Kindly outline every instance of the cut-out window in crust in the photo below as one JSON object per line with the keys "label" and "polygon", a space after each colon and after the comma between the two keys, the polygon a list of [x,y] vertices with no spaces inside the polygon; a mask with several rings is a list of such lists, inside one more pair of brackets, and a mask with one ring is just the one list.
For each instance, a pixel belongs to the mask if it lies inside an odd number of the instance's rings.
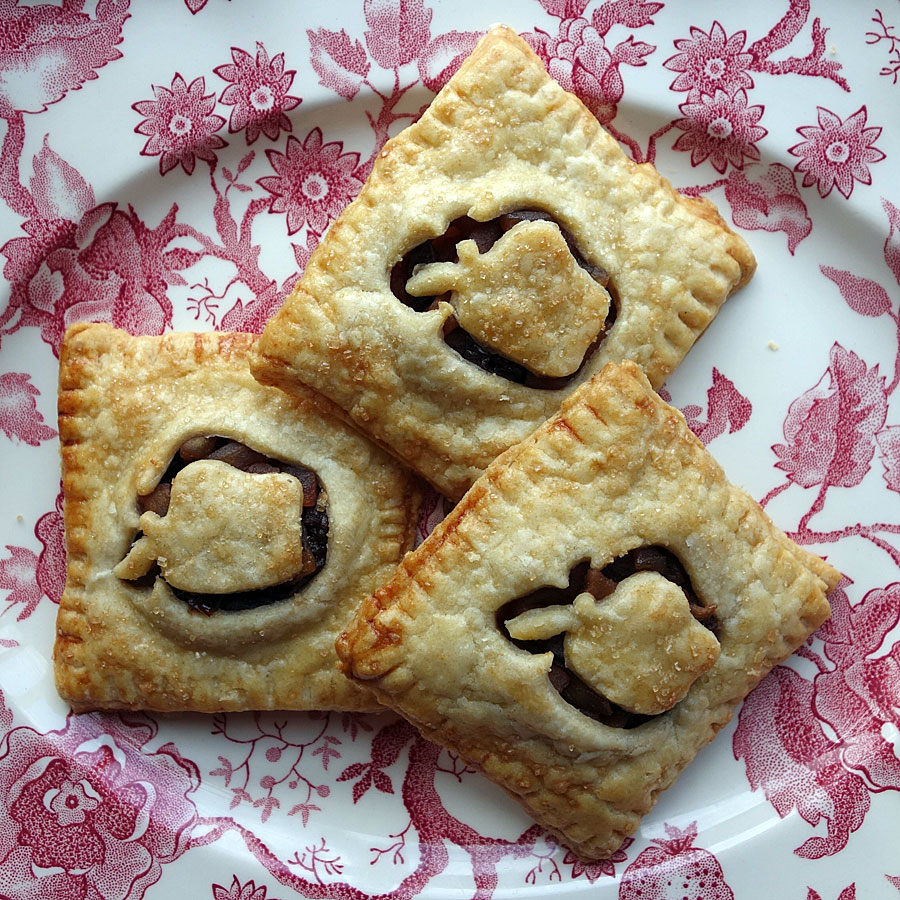
{"label": "cut-out window in crust", "polygon": [[402,303],[419,312],[436,309],[441,301],[451,303],[453,312],[444,323],[443,340],[462,357],[490,373],[536,389],[561,389],[579,374],[609,332],[616,320],[619,302],[607,271],[584,258],[571,234],[543,210],[525,209],[509,212],[483,223],[464,215],[450,223],[444,234],[419,244],[406,253],[390,272],[391,291]]}
{"label": "cut-out window in crust", "polygon": [[326,562],[329,525],[326,494],[314,470],[268,457],[235,440],[217,436],[195,436],[183,442],[154,491],[137,499],[141,528],[126,556],[113,573],[137,586],[151,587],[159,577],[190,609],[207,614],[245,610],[272,604],[291,596],[319,572]]}
{"label": "cut-out window in crust", "polygon": [[674,554],[660,546],[636,548],[600,570],[583,561],[571,570],[567,588],[545,587],[504,604],[497,612],[497,626],[517,646],[532,653],[553,653],[553,660],[548,679],[564,700],[586,715],[608,726],[632,729],[673,707],[686,696],[691,684],[714,664],[720,652],[718,637],[720,622],[714,605],[707,605],[699,598],[684,567]]}

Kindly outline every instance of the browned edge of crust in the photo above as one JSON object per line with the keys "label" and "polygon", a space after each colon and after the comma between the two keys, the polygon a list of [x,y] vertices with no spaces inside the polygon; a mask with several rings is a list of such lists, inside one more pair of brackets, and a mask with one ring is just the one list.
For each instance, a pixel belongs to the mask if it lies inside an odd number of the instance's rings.
{"label": "browned edge of crust", "polygon": [[[89,576],[87,550],[91,526],[88,493],[82,490],[85,470],[79,446],[85,434],[84,413],[79,413],[78,392],[92,385],[91,369],[99,358],[117,344],[142,340],[101,323],[77,322],[67,328],[60,349],[58,407],[58,425],[63,476],[63,512],[66,558],[66,580],[58,611],[53,655],[54,677],[58,691],[76,713],[102,709],[144,709],[156,712],[218,712],[222,708],[187,704],[179,710],[155,703],[151,697],[137,707],[134,703],[106,700],[101,704],[85,698],[89,679],[82,648],[85,642],[86,614],[84,599]],[[201,364],[205,358],[237,355],[244,359],[259,340],[257,335],[241,332],[196,332],[194,336],[192,363]],[[398,481],[402,482],[400,511],[406,526],[397,536],[398,558],[402,557],[414,545],[422,496],[422,482],[411,470],[404,466],[396,468]],[[331,401],[309,388],[303,387],[292,393],[294,400],[328,417],[350,424],[345,414]],[[355,711],[381,711],[383,707],[366,687],[357,685],[361,690],[352,707]],[[101,329],[106,333],[106,341],[98,346],[86,332]],[[147,336],[148,341],[177,337],[178,331],[161,336]],[[392,564],[383,577],[388,577],[394,569]]]}

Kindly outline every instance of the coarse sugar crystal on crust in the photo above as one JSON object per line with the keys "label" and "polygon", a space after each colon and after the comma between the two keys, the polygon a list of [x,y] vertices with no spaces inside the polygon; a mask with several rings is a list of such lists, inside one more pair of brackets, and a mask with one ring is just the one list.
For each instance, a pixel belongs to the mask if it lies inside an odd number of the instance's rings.
{"label": "coarse sugar crystal on crust", "polygon": [[696,754],[729,721],[736,706],[768,671],[795,650],[830,614],[826,596],[841,577],[829,564],[789,540],[750,496],[732,484],[677,411],[659,399],[636,364],[611,364],[566,400],[559,413],[497,459],[424,543],[405,557],[393,579],[367,600],[337,644],[345,671],[434,740],[460,754],[516,798],[533,817],[585,859],[612,854]]}
{"label": "coarse sugar crystal on crust", "polygon": [[256,339],[252,334],[171,333],[158,337],[132,337],[108,325],[71,325],[62,344],[60,363],[59,429],[62,457],[68,575],[58,614],[54,660],[58,691],[77,710],[119,708],[204,712],[251,709],[379,709],[371,693],[349,682],[337,669],[334,640],[362,599],[386,580],[413,540],[419,495],[418,479],[334,414],[330,404],[314,392],[288,394],[259,384],[250,373],[247,357]]}
{"label": "coarse sugar crystal on crust", "polygon": [[256,378],[288,390],[308,384],[336,403],[354,423],[418,471],[444,494],[457,500],[492,460],[556,411],[565,397],[609,362],[628,358],[641,366],[655,388],[664,381],[711,322],[727,296],[751,277],[756,263],[746,243],[727,226],[708,199],[682,196],[649,164],[635,165],[580,101],[553,80],[531,48],[507,27],[493,27],[417,122],[385,144],[361,193],[335,222],[314,253],[299,284],[266,327],[252,364]]}

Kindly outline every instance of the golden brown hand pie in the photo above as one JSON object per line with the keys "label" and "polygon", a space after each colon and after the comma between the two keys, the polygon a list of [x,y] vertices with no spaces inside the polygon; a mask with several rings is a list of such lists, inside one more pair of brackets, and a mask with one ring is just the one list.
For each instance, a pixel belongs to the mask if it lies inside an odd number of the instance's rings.
{"label": "golden brown hand pie", "polygon": [[456,500],[492,460],[556,411],[565,397],[610,361],[633,359],[659,387],[709,324],[728,295],[751,277],[756,262],[745,242],[728,228],[709,201],[680,195],[650,164],[635,165],[578,99],[549,77],[539,58],[509,28],[493,28],[418,121],[386,144],[358,198],[343,213],[316,250],[297,288],[266,328],[251,366],[258,379],[290,390],[308,384],[338,404],[353,421]]}
{"label": "golden brown hand pie", "polygon": [[290,395],[259,384],[249,373],[248,355],[256,338],[247,334],[203,333],[134,338],[105,325],[76,324],[67,331],[60,357],[59,427],[62,449],[68,570],[58,618],[55,662],[58,691],[78,710],[109,707],[185,710],[380,708],[369,692],[351,683],[338,671],[333,641],[361,600],[387,579],[412,540],[419,495],[417,483],[399,464],[332,413],[330,403],[311,393]]}
{"label": "golden brown hand pie", "polygon": [[829,616],[826,594],[840,577],[831,566],[790,541],[745,492],[731,485],[679,413],[656,396],[637,365],[612,363],[564,402],[561,412],[493,463],[448,517],[401,564],[394,578],[367,600],[337,645],[346,673],[374,688],[379,698],[416,724],[424,735],[460,753],[519,800],[529,813],[585,858],[610,855],[706,742],[729,720],[736,705],[772,667],[787,657]]}

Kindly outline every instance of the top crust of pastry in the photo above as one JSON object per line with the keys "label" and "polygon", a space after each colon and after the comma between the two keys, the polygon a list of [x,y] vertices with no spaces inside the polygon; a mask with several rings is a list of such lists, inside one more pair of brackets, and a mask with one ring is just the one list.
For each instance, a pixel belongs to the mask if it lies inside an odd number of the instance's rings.
{"label": "top crust of pastry", "polygon": [[[825,594],[839,582],[839,572],[790,541],[747,494],[731,484],[676,410],[660,400],[635,364],[611,365],[565,402],[559,414],[497,459],[421,546],[404,558],[394,578],[367,600],[337,644],[346,673],[372,687],[382,701],[416,723],[425,735],[471,759],[581,856],[595,858],[611,854],[698,751],[730,718],[735,706],[771,668],[792,653],[830,614]],[[545,585],[565,586],[572,567],[587,559],[598,569],[636,547],[662,545],[679,557],[703,603],[716,605],[720,654],[672,709],[633,729],[613,728],[593,720],[561,700],[549,681],[547,655],[533,655],[512,645],[496,626],[496,612],[505,603]]]}
{"label": "top crust of pastry", "polygon": [[[79,323],[67,330],[60,356],[59,427],[62,457],[68,566],[58,617],[55,668],[58,690],[78,710],[116,707],[173,710],[380,708],[369,693],[348,682],[338,670],[333,641],[362,599],[387,579],[413,539],[419,491],[416,480],[390,457],[334,415],[329,402],[311,392],[290,395],[261,385],[250,375],[247,357],[256,339],[252,334],[170,333],[160,337],[132,337],[109,326]],[[191,611],[164,586],[143,590],[114,575],[140,528],[137,496],[152,491],[185,438],[215,434],[240,441],[268,456],[314,469],[327,492],[329,521],[328,554],[324,568],[292,597],[255,609],[206,615]],[[286,476],[268,476],[277,491]]]}
{"label": "top crust of pastry", "polygon": [[[524,437],[558,408],[565,396],[611,361],[631,359],[642,367],[655,387],[662,383],[709,324],[727,296],[750,278],[756,264],[746,243],[729,229],[708,200],[681,196],[650,164],[635,165],[580,101],[551,78],[534,52],[509,28],[493,28],[418,121],[385,145],[363,190],[333,225],[313,256],[300,283],[265,329],[252,365],[258,379],[291,390],[301,382],[312,386],[338,404],[357,424],[415,468],[445,494],[457,499],[497,454]],[[444,233],[449,222],[464,214],[483,221],[523,207],[544,209],[569,231],[587,261],[608,270],[622,307],[611,333],[573,381],[560,390],[536,390],[487,373],[463,359],[441,340],[441,326],[450,308],[420,314],[404,306],[390,291],[389,271],[413,246]]]}

